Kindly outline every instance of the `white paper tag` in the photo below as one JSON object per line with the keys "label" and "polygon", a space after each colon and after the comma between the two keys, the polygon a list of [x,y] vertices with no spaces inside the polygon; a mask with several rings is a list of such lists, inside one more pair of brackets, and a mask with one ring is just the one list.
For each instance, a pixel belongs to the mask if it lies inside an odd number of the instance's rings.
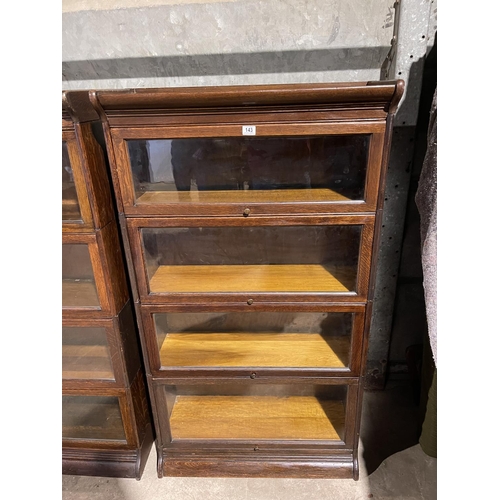
{"label": "white paper tag", "polygon": [[256,135],[256,126],[252,125],[245,125],[247,126],[242,126],[242,135],[248,135],[252,136]]}

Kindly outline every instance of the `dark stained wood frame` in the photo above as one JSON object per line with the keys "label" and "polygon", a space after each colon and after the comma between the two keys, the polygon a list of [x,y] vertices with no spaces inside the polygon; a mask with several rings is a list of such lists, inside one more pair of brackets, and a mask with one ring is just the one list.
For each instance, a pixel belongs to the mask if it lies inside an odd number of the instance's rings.
{"label": "dark stained wood frame", "polygon": [[62,474],[106,477],[129,478],[139,479],[142,475],[151,448],[150,441],[152,441],[151,428],[148,428],[148,438],[145,438],[140,448],[136,449],[113,449],[97,448],[88,443],[86,447],[73,447],[69,444],[63,447],[62,452]]}
{"label": "dark stained wood frame", "polygon": [[63,221],[62,226],[63,232],[90,232],[94,230],[94,226],[91,208],[85,184],[85,178],[82,165],[82,161],[80,155],[79,144],[75,132],[72,128],[71,130],[62,130],[62,140],[66,142],[72,170],[81,216],[81,222],[71,222]]}
{"label": "dark stained wood frame", "polygon": [[115,219],[115,215],[111,195],[110,184],[103,150],[93,135],[91,122],[80,119],[84,118],[96,120],[97,115],[88,102],[83,106],[85,111],[83,113],[81,107],[75,111],[67,96],[68,92],[63,92],[63,99],[62,140],[67,142],[69,155],[75,182],[83,223],[76,223],[63,221],[62,226],[63,233],[72,232],[92,232],[97,229],[101,229]]}
{"label": "dark stained wood frame", "polygon": [[115,380],[103,379],[63,379],[62,386],[64,390],[94,389],[119,387],[128,388],[141,369],[141,359],[132,310],[132,305],[129,300],[117,316],[100,318],[86,318],[75,316],[63,318],[62,327],[75,327],[90,328],[101,327],[105,329],[107,342]]}
{"label": "dark stained wood frame", "polygon": [[162,449],[158,464],[158,477],[211,477],[260,478],[267,477],[276,478],[337,479],[352,479],[356,474],[356,460],[353,455],[353,450],[329,450],[327,454],[318,449],[312,450],[307,454],[300,450],[283,450],[281,454],[273,453],[245,453],[241,450],[232,453],[226,451],[218,453],[212,450],[203,454],[176,453],[171,450]]}
{"label": "dark stained wood frame", "polygon": [[394,115],[398,103],[403,93],[404,86],[403,82],[399,79],[392,108],[387,118],[384,151],[382,162],[381,179],[381,183],[379,191],[374,232],[374,240],[370,268],[370,283],[365,315],[365,322],[361,360],[362,369],[358,391],[356,417],[356,430],[357,430],[353,455],[354,459],[354,473],[353,478],[358,481],[359,475],[358,446],[359,442],[362,405],[364,393],[364,385],[366,373],[366,362],[368,350],[370,331],[373,307],[378,257],[380,248],[380,242],[383,213],[386,179],[392,140],[392,132],[394,120]]}
{"label": "dark stained wood frame", "polygon": [[[294,110],[303,106],[308,109],[322,105],[327,105],[340,111],[349,110],[362,111],[363,117],[375,114],[381,118],[394,111],[403,93],[404,83],[401,79],[396,81],[383,81],[327,83],[250,85],[215,87],[211,86],[182,88],[139,89],[130,89],[114,91],[91,91],[91,100],[99,113],[99,108],[106,111],[110,118],[110,124],[115,117],[123,116],[127,117],[126,126],[135,119],[141,123],[149,119],[148,112],[152,115],[163,114],[173,110],[184,114],[190,109],[194,114],[217,108],[236,108],[240,112],[257,107],[261,109],[273,108],[279,106]],[[359,117],[359,112],[353,116]]]}
{"label": "dark stained wood frame", "polygon": [[63,474],[90,475],[108,477],[127,477],[140,479],[153,441],[153,431],[149,422],[149,412],[142,373],[139,371],[129,387],[121,388],[63,388],[62,395],[89,396],[116,396],[119,402],[126,440],[124,441],[63,439],[62,444],[62,464]]}
{"label": "dark stained wood frame", "polygon": [[[181,218],[127,218],[128,237],[131,245],[135,273],[140,299],[143,304],[168,303],[238,302],[245,304],[250,297],[256,303],[268,301],[277,302],[339,302],[343,301],[360,302],[365,302],[367,298],[370,268],[370,263],[373,240],[373,231],[374,217],[370,215],[334,215],[328,216],[262,217],[241,217]],[[149,292],[145,258],[143,252],[141,228],[196,227],[245,227],[268,226],[300,226],[304,225],[362,225],[358,263],[356,291],[343,293],[314,292],[300,293],[253,292],[245,293],[236,292],[232,293],[177,293],[153,294]]]}
{"label": "dark stained wood frame", "polygon": [[63,221],[62,228],[63,232],[91,232],[96,229],[101,229],[114,219],[114,209],[111,201],[109,181],[106,172],[106,166],[102,149],[94,137],[90,123],[77,124],[71,129],[63,130],[62,135],[67,144],[81,211],[83,223]]}
{"label": "dark stained wood frame", "polygon": [[206,442],[199,440],[172,440],[170,429],[165,392],[165,388],[169,386],[218,385],[225,382],[236,383],[243,388],[248,385],[260,384],[264,385],[285,384],[293,385],[308,384],[334,386],[338,385],[347,387],[345,406],[346,411],[345,424],[345,440],[336,442],[326,441],[307,442],[286,440],[267,440],[261,445],[259,442],[259,449],[275,449],[284,445],[290,449],[311,449],[318,448],[331,450],[341,448],[352,449],[355,432],[355,420],[357,384],[359,380],[351,378],[333,378],[329,379],[310,377],[282,377],[276,376],[251,380],[247,377],[246,381],[236,380],[231,377],[206,377],[202,380],[188,378],[178,378],[170,380],[155,380],[154,385],[158,404],[161,426],[161,437],[163,445],[170,449],[195,451],[193,450],[214,449],[232,451],[239,449],[247,450],[256,446],[253,442],[223,439]]}
{"label": "dark stained wood frame", "polygon": [[65,396],[114,396],[118,398],[124,429],[125,441],[107,440],[93,440],[63,439],[63,446],[80,447],[87,447],[90,443],[92,447],[115,448],[130,448],[138,446],[138,440],[133,423],[132,410],[127,401],[127,392],[125,388],[108,388],[92,389],[89,387],[82,389],[63,389],[62,394]]}
{"label": "dark stained wood frame", "polygon": [[[344,441],[312,441],[270,440],[260,441],[223,439],[210,441],[190,440],[171,440],[165,388],[170,385],[200,385],[198,381],[189,378],[166,381],[154,380],[153,385],[157,407],[161,455],[158,466],[159,475],[178,476],[186,475],[185,468],[189,468],[191,476],[210,476],[263,477],[289,477],[294,464],[301,463],[303,471],[295,470],[291,477],[353,477],[353,449],[356,432],[355,425],[356,403],[358,388],[358,378],[331,378],[271,377],[265,380],[253,379],[250,384],[284,384],[297,385],[304,384],[341,385],[346,387],[345,416],[345,431]],[[225,382],[235,382],[233,378],[217,378],[204,378],[202,384],[219,384]],[[336,466],[336,457],[345,462],[342,468],[346,476],[333,473],[332,468]],[[282,475],[269,471],[273,463],[280,463],[288,472]],[[317,475],[310,476],[315,469]],[[254,465],[246,466],[247,461]],[[206,462],[212,463],[210,468]],[[231,474],[231,470],[239,472]]]}
{"label": "dark stained wood frame", "polygon": [[[245,208],[251,208],[248,220],[261,219],[254,223],[260,225],[266,216],[284,216],[287,221],[297,214],[324,215],[358,213],[370,235],[363,239],[363,264],[367,270],[364,296],[322,297],[317,302],[307,297],[293,297],[301,307],[320,308],[326,306],[364,308],[364,333],[360,347],[360,376],[312,377],[302,373],[256,377],[251,383],[310,383],[345,384],[349,385],[347,411],[349,426],[345,447],[336,449],[319,447],[296,449],[278,446],[271,450],[254,449],[244,445],[234,449],[231,443],[180,448],[170,443],[163,388],[167,384],[194,384],[198,379],[191,373],[163,374],[151,369],[150,355],[144,357],[157,437],[158,476],[257,477],[359,478],[358,443],[365,369],[384,196],[385,181],[394,115],[404,90],[404,81],[384,82],[341,83],[150,89],[134,89],[119,91],[90,91],[90,99],[103,124],[120,221],[143,349],[150,349],[151,325],[144,320],[154,309],[189,308],[196,310],[230,310],[251,307],[255,310],[276,307],[293,309],[298,304],[291,297],[275,294],[264,297],[248,306],[244,294],[193,297],[189,300],[170,296],[172,304],[163,297],[157,302],[146,295],[142,252],[138,232],[140,227],[156,227],[159,221],[167,227],[173,221],[156,217],[175,216],[173,224],[187,224],[192,217],[192,226],[203,224],[220,225],[221,220],[230,225],[229,218],[237,219]],[[134,206],[134,194],[124,140],[140,138],[165,138],[165,131],[171,137],[198,131],[210,135],[240,136],[241,125],[256,124],[259,132],[280,133],[312,133],[306,122],[314,122],[316,129],[348,133],[365,130],[372,135],[365,204],[357,202],[334,204],[256,204],[249,207],[245,204],[166,206]],[[215,384],[236,378],[222,373],[217,376],[202,376],[204,383]],[[279,224],[283,217],[275,217],[273,224]]]}
{"label": "dark stained wood frame", "polygon": [[114,379],[90,379],[86,378],[82,379],[77,378],[73,379],[63,379],[62,385],[63,390],[68,389],[103,388],[121,387],[125,385],[124,373],[125,369],[118,340],[121,333],[117,329],[117,319],[107,318],[90,320],[82,319],[62,319],[62,327],[99,328],[104,328],[106,333],[106,340],[113,372]]}
{"label": "dark stained wood frame", "polygon": [[[116,178],[119,183],[124,213],[128,216],[211,216],[242,216],[244,209],[250,209],[253,215],[283,214],[358,213],[374,211],[376,207],[380,174],[380,168],[385,126],[385,122],[367,123],[315,123],[287,124],[267,123],[259,124],[257,137],[308,135],[334,135],[366,134],[371,136],[369,148],[364,200],[355,200],[347,202],[233,203],[212,203],[136,204],[135,192],[126,140],[131,139],[165,139],[199,137],[240,137],[243,120],[239,125],[182,126],[116,129],[110,130],[114,147],[116,162]],[[305,115],[301,120],[308,120]]]}
{"label": "dark stained wood frame", "polygon": [[[203,380],[207,377],[229,377],[233,380],[245,380],[249,378],[298,377],[346,377],[359,376],[360,370],[362,338],[364,327],[364,304],[300,304],[287,305],[280,303],[265,303],[249,305],[245,304],[217,303],[219,304],[181,305],[142,305],[141,310],[145,345],[152,377],[159,380],[167,379],[172,381],[176,378],[192,378],[193,383],[199,379]],[[351,335],[351,347],[349,355],[349,366],[342,368],[313,368],[247,367],[179,367],[162,368],[160,360],[153,315],[160,313],[175,313],[204,312],[346,312],[353,313],[353,321]]]}
{"label": "dark stained wood frame", "polygon": [[74,307],[63,306],[63,318],[69,314],[74,317],[75,313],[85,313],[85,317],[97,318],[111,315],[111,306],[107,288],[104,268],[100,254],[100,247],[97,241],[97,235],[94,233],[83,234],[73,233],[63,233],[62,242],[63,245],[75,244],[82,245],[87,245],[90,257],[97,293],[99,300],[99,306]]}
{"label": "dark stained wood frame", "polygon": [[102,229],[91,233],[63,233],[62,244],[84,244],[88,245],[97,290],[100,303],[100,307],[85,307],[75,308],[63,307],[63,318],[78,318],[95,319],[117,315],[123,308],[129,297],[124,265],[121,250],[116,223],[112,222]]}

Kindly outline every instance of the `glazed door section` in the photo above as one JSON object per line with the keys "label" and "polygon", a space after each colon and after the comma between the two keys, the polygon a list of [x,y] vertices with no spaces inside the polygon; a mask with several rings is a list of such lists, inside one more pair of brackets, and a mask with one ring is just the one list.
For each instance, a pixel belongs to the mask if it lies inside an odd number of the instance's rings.
{"label": "glazed door section", "polygon": [[142,240],[147,269],[150,294],[172,293],[253,292],[324,292],[343,293],[355,291],[361,226],[292,226],[288,227],[215,227],[142,229]]}
{"label": "glazed door section", "polygon": [[379,169],[383,140],[383,131],[372,125],[354,127],[353,133],[346,133],[347,128],[331,124],[281,125],[262,124],[255,126],[234,125],[222,128],[218,127],[165,127],[154,129],[121,129],[112,131],[117,150],[118,173],[124,200],[124,211],[130,215],[176,215],[189,214],[195,208],[197,213],[209,215],[233,215],[245,207],[255,214],[330,212],[350,212],[373,211],[376,205],[375,194],[378,187]]}
{"label": "glazed door section", "polygon": [[111,352],[108,343],[108,335],[105,326],[63,326],[62,331],[62,376],[63,380],[98,380],[111,382],[115,381]]}
{"label": "glazed door section", "polygon": [[89,248],[87,244],[80,243],[78,244],[63,244],[62,249],[62,306],[68,308],[101,308]]}
{"label": "glazed door section", "polygon": [[62,400],[62,431],[63,441],[81,441],[112,442],[125,445],[127,441],[122,416],[119,397],[115,396],[87,395],[83,396],[77,395],[63,395]]}
{"label": "glazed door section", "polygon": [[88,196],[79,147],[75,132],[71,130],[64,130],[62,136],[62,220],[63,232],[88,232],[93,229],[93,219]]}
{"label": "glazed door section", "polygon": [[101,232],[95,234],[63,234],[62,255],[62,298],[63,316],[74,315],[87,318],[105,316],[110,314],[110,303],[108,292],[110,286],[109,281],[105,279],[105,252],[103,248]]}
{"label": "glazed door section", "polygon": [[138,219],[129,221],[129,226],[137,226],[131,232],[131,239],[135,241],[136,269],[141,269],[140,284],[142,299],[153,302],[168,300],[176,297],[217,296],[222,299],[242,293],[250,303],[261,297],[285,300],[293,295],[307,295],[313,300],[325,300],[325,295],[342,299],[366,296],[367,275],[373,227],[368,217],[314,219],[309,224],[302,218],[277,221],[273,218],[254,219],[247,224],[243,218],[212,219],[201,225],[198,220],[176,220]]}
{"label": "glazed door section", "polygon": [[62,145],[62,218],[63,222],[83,223],[80,207],[78,200],[74,175],[70,159],[67,142],[63,140]]}
{"label": "glazed door section", "polygon": [[283,201],[297,202],[320,201],[347,201],[363,200],[368,155],[369,135],[348,136],[246,137],[197,138],[142,140],[128,140],[127,144],[134,187],[136,204],[195,203],[259,202],[272,203]]}
{"label": "glazed door section", "polygon": [[214,384],[168,385],[158,388],[163,393],[160,399],[161,411],[168,425],[163,428],[168,437],[167,441],[172,447],[195,446],[199,450],[205,446],[250,447],[282,446],[288,444],[298,446],[346,446],[350,440],[350,429],[346,429],[349,390],[347,385],[327,385],[310,383],[264,384],[237,384],[233,382],[221,381]]}
{"label": "glazed door section", "polygon": [[290,375],[297,372],[330,376],[351,375],[359,370],[360,345],[364,324],[363,306],[312,307],[303,305],[290,312],[284,306],[262,307],[257,310],[244,310],[245,305],[231,311],[222,306],[205,312],[200,311],[201,307],[184,308],[177,306],[143,306],[143,323],[146,334],[151,367],[155,376],[209,374],[259,377],[270,374]]}

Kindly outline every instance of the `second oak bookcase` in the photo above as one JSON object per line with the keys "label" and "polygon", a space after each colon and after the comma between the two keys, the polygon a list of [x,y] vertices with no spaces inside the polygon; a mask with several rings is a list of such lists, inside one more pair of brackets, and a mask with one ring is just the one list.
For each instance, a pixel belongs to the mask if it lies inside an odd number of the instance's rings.
{"label": "second oak bookcase", "polygon": [[201,476],[358,478],[358,442],[365,358],[371,313],[385,174],[394,112],[404,89],[402,81],[364,83],[149,89],[90,92],[90,99],[103,122],[143,348],[156,430],[159,476]]}
{"label": "second oak bookcase", "polygon": [[126,271],[103,149],[96,139],[93,125],[100,126],[98,116],[90,103],[87,91],[62,93],[62,367],[62,474],[112,477],[141,478],[153,441],[153,433],[133,308],[130,297]]}

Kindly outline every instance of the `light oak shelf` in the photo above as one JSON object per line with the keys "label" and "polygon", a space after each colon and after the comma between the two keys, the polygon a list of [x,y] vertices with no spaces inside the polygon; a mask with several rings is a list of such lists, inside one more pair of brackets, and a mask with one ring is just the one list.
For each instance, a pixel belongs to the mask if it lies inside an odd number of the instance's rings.
{"label": "light oak shelf", "polygon": [[326,336],[316,333],[169,333],[165,338],[160,349],[160,359],[162,367],[250,367],[345,368],[348,364],[350,348],[350,336],[337,337]]}
{"label": "light oak shelf", "polygon": [[98,345],[62,345],[62,379],[93,379],[114,380],[114,376],[109,355],[109,351],[106,346]]}
{"label": "light oak shelf", "polygon": [[149,282],[150,293],[168,293],[241,292],[344,292],[355,291],[356,268],[336,268],[313,264],[304,265],[189,265],[159,266]]}
{"label": "light oak shelf", "polygon": [[277,203],[310,202],[347,202],[352,200],[330,189],[324,188],[316,188],[314,189],[287,189],[265,190],[224,190],[186,191],[148,191],[139,195],[136,201],[136,205],[148,204],[204,203]]}
{"label": "light oak shelf", "polygon": [[344,408],[341,402],[322,400],[312,397],[293,396],[287,397],[263,396],[186,396],[178,395],[171,414],[170,423],[173,440],[189,439],[222,440],[330,440],[339,441],[343,435],[344,421]]}
{"label": "light oak shelf", "polygon": [[63,307],[96,307],[100,306],[99,298],[98,298],[96,286],[94,281],[88,280],[62,279],[62,303]]}

